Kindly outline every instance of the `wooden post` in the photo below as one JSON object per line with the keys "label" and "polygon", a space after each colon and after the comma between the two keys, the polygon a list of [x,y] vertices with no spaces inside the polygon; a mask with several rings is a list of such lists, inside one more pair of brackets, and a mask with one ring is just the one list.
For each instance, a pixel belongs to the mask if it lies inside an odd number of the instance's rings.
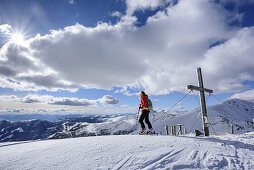
{"label": "wooden post", "polygon": [[166,133],[166,135],[169,135],[168,125],[165,125]]}
{"label": "wooden post", "polygon": [[170,125],[171,129],[171,135],[174,135],[173,125]]}
{"label": "wooden post", "polygon": [[186,136],[187,132],[187,129],[185,127],[184,129],[184,133]]}
{"label": "wooden post", "polygon": [[180,128],[179,129],[177,133],[177,135],[182,135],[182,124],[178,124],[176,125]]}
{"label": "wooden post", "polygon": [[195,90],[199,91],[200,97],[201,110],[202,114],[202,119],[204,134],[205,136],[209,136],[209,130],[208,126],[209,122],[208,121],[206,105],[205,96],[205,92],[212,93],[213,93],[213,90],[208,89],[204,88],[202,75],[201,70],[201,68],[197,68],[197,72],[198,76],[199,87],[191,85],[188,85],[187,88],[191,90]]}
{"label": "wooden post", "polygon": [[231,134],[234,134],[233,124],[229,127],[231,127]]}
{"label": "wooden post", "polygon": [[[205,96],[204,91],[200,91],[200,96],[201,108],[202,116],[203,128],[205,136],[209,136],[208,120],[207,115],[207,111],[206,107]],[[201,70],[201,68],[197,68],[198,77],[199,85],[200,88],[204,88],[203,83],[202,75]]]}
{"label": "wooden post", "polygon": [[176,125],[170,125],[171,129],[171,135],[176,135]]}

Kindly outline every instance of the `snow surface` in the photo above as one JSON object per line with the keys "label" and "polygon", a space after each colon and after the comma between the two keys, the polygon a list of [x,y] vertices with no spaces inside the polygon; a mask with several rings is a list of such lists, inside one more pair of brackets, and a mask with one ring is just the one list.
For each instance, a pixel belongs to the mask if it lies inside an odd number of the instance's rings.
{"label": "snow surface", "polygon": [[247,134],[245,135],[228,135],[212,137],[176,136],[123,135],[119,136],[106,136],[86,137],[55,140],[34,141],[16,142],[10,142],[0,143],[0,169],[78,169],[187,169],[254,169],[254,138],[253,134]]}

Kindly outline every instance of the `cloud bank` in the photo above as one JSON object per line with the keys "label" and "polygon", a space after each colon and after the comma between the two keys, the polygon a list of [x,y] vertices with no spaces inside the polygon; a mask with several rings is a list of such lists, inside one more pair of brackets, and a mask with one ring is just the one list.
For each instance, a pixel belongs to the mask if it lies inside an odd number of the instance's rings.
{"label": "cloud bank", "polygon": [[[184,91],[187,84],[196,84],[196,68],[201,66],[204,75],[205,87],[213,89],[216,93],[237,91],[246,87],[241,83],[246,80],[254,81],[254,61],[251,56],[254,52],[254,27],[242,28],[229,27],[231,13],[211,1],[197,0],[181,0],[175,5],[171,5],[149,17],[146,24],[141,27],[135,26],[137,18],[133,15],[135,11],[148,9],[152,10],[158,7],[164,6],[167,1],[157,0],[150,3],[142,3],[138,1],[128,0],[126,15],[123,15],[117,24],[99,23],[95,28],[89,28],[79,24],[67,27],[61,30],[53,30],[45,35],[38,35],[28,40],[22,46],[8,42],[0,48],[0,86],[21,90],[38,90],[42,89],[51,90],[65,89],[74,91],[82,87],[89,88],[111,89],[115,87],[127,87],[134,88],[138,87],[144,89],[147,93],[156,95],[167,94],[173,91]],[[59,101],[58,104],[83,104],[73,100]],[[101,101],[110,102],[110,97],[106,97]],[[83,100],[84,105],[88,104]]]}
{"label": "cloud bank", "polygon": [[0,101],[8,101],[26,103],[37,103],[53,105],[57,105],[76,106],[97,106],[98,103],[104,104],[108,104],[112,105],[117,104],[120,102],[116,98],[110,95],[106,95],[96,100],[81,99],[70,97],[72,98],[64,97],[56,97],[49,95],[38,95],[32,94],[34,95],[29,95],[22,97],[18,97],[14,95],[1,95],[0,97]]}
{"label": "cloud bank", "polygon": [[246,100],[254,102],[254,90],[248,90],[250,91],[246,91],[241,93],[236,93],[229,98],[230,99],[236,99],[234,98],[239,99]]}
{"label": "cloud bank", "polygon": [[[106,95],[101,98],[95,99],[97,100],[82,99],[71,97],[56,97],[49,95],[44,95],[31,94],[21,97],[14,95],[0,95],[0,114],[32,114],[37,113],[60,114],[84,114],[88,113],[103,114],[107,113],[111,114],[118,113],[133,113],[136,109],[136,107],[122,107],[116,104],[120,103],[120,101],[114,97],[110,95]],[[115,107],[111,107],[115,105]]]}

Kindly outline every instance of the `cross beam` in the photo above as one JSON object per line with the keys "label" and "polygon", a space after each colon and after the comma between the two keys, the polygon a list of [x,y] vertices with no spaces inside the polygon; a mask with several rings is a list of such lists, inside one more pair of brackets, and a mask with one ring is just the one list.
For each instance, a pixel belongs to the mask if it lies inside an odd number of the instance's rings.
{"label": "cross beam", "polygon": [[212,92],[213,94],[213,90],[205,88],[201,88],[196,86],[190,85],[189,86],[188,84],[187,89],[199,91],[203,91],[211,94]]}
{"label": "cross beam", "polygon": [[208,120],[207,113],[205,98],[205,92],[212,93],[213,93],[213,90],[204,88],[202,75],[201,70],[201,68],[197,68],[197,72],[198,76],[199,87],[191,85],[188,85],[187,88],[191,90],[194,90],[199,91],[200,95],[200,99],[201,107],[202,116],[203,128],[205,136],[209,136]]}

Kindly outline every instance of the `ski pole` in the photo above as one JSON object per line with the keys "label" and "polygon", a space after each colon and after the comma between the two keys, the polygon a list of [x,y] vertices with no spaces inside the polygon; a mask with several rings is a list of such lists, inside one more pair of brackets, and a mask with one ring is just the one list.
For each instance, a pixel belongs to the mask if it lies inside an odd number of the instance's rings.
{"label": "ski pole", "polygon": [[136,120],[138,120],[140,110],[141,106],[141,105],[140,103],[139,110],[138,111]]}
{"label": "ski pole", "polygon": [[[141,106],[141,105],[140,103],[139,110],[138,111],[136,120],[138,120],[140,110]],[[136,121],[134,129],[137,129],[137,123]]]}

